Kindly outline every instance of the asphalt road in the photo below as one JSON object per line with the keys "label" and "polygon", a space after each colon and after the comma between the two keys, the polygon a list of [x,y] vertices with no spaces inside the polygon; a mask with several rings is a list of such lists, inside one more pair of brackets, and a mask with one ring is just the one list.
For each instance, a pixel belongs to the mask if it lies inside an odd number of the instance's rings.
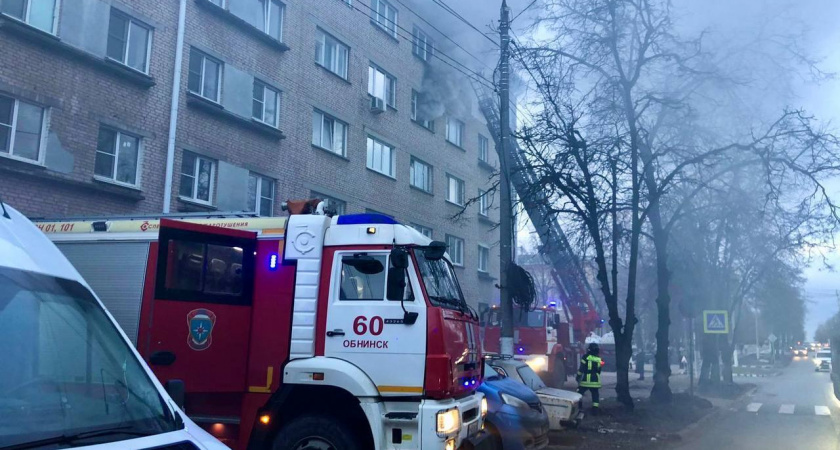
{"label": "asphalt road", "polygon": [[797,357],[779,376],[763,378],[749,378],[749,382],[757,384],[755,393],[684,434],[684,445],[676,446],[673,450],[726,450],[730,449],[747,450],[782,450],[797,449],[820,450],[840,450],[838,443],[838,433],[840,422],[840,402],[834,397],[828,372],[814,372],[815,365],[810,359]]}

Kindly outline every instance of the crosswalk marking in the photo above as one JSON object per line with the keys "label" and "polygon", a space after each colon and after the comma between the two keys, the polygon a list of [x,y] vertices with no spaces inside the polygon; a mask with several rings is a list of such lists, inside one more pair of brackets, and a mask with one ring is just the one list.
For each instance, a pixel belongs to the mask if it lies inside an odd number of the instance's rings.
{"label": "crosswalk marking", "polygon": [[826,406],[815,406],[815,414],[817,415],[826,416],[830,415],[830,411],[828,407]]}
{"label": "crosswalk marking", "polygon": [[779,410],[779,414],[793,414],[795,409],[795,405],[791,404],[784,404],[780,406]]}
{"label": "crosswalk marking", "polygon": [[761,408],[762,404],[763,403],[750,403],[747,407],[747,411],[750,412],[756,413]]}

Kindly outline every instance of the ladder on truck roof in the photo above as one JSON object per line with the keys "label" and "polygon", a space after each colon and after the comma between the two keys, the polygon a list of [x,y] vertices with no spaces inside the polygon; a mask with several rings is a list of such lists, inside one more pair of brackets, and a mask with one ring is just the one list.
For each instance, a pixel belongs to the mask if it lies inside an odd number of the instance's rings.
{"label": "ladder on truck roof", "polygon": [[[552,275],[559,288],[566,296],[566,303],[572,311],[574,327],[586,335],[595,325],[599,318],[592,302],[592,291],[580,262],[556,219],[550,219],[550,210],[548,200],[534,195],[532,186],[537,185],[537,177],[526,161],[515,139],[510,139],[508,157],[511,183],[522,201],[523,206],[538,234],[542,244],[540,251],[549,261],[552,268]],[[493,137],[497,152],[501,152],[500,133],[500,119],[498,99],[488,88],[471,79],[471,83],[479,103],[479,107],[487,122],[488,128]],[[510,114],[512,121],[516,114]],[[515,129],[515,124],[511,124],[511,129]]]}
{"label": "ladder on truck roof", "polygon": [[284,234],[288,217],[261,217],[253,213],[242,214],[238,213],[228,214],[205,213],[193,214],[181,214],[101,217],[79,217],[55,219],[34,219],[33,223],[43,232],[48,235],[114,233],[128,233],[153,234],[158,232],[161,218],[217,227],[256,231],[262,234]]}

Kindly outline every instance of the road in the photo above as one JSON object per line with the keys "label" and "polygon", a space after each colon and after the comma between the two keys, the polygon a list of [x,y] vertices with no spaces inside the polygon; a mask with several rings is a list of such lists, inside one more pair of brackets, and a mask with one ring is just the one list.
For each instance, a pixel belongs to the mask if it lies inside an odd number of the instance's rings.
{"label": "road", "polygon": [[839,450],[838,433],[840,421],[840,402],[834,397],[828,372],[814,372],[814,363],[808,358],[796,358],[779,376],[763,378],[747,378],[758,386],[753,394],[685,434],[684,443],[673,450],[726,450],[730,449],[747,450],[780,450],[797,449],[820,450]]}

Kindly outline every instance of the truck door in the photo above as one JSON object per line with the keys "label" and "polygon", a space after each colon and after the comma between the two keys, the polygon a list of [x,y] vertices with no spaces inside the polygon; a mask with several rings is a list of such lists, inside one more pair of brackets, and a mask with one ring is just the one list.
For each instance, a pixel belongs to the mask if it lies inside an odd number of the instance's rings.
{"label": "truck door", "polygon": [[180,379],[184,381],[189,408],[189,394],[195,392],[208,393],[241,392],[246,390],[246,376],[251,317],[256,241],[255,233],[163,219],[161,223],[157,251],[152,247],[150,257],[152,282],[147,284],[138,347],[160,380]]}
{"label": "truck door", "polygon": [[[392,269],[388,250],[368,251],[334,251],[326,323],[325,356],[343,359],[362,369],[376,385],[382,396],[422,395],[425,367],[426,339],[426,306],[422,296],[413,262],[409,261],[408,276],[403,302],[386,299],[387,272]],[[403,305],[406,311],[416,313],[418,319],[412,324],[403,323],[404,314]]]}

